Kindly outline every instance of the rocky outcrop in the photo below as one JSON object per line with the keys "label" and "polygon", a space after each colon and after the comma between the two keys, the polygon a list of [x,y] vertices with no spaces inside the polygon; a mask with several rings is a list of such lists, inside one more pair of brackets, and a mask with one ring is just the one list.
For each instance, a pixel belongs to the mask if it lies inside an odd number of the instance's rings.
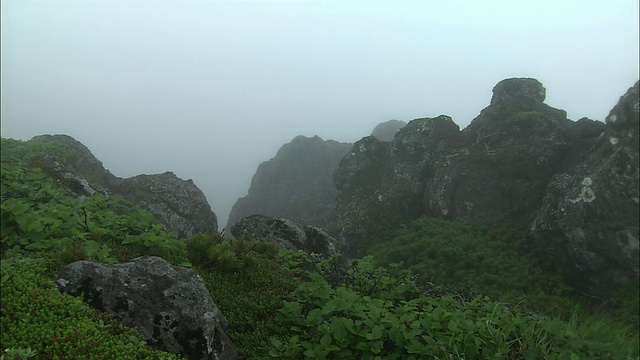
{"label": "rocky outcrop", "polygon": [[299,136],[280,148],[275,157],[259,166],[252,180],[248,195],[238,200],[231,211],[228,224],[232,225],[248,215],[259,214],[271,216],[288,218],[303,223],[321,227],[325,226],[335,214],[334,204],[336,195],[336,190],[332,176],[333,172],[341,158],[350,150],[351,144],[322,139],[318,136],[312,137]]}
{"label": "rocky outcrop", "polygon": [[91,184],[87,179],[77,175],[67,168],[64,167],[49,154],[43,153],[35,156],[28,162],[28,166],[39,168],[49,176],[61,187],[69,193],[76,197],[91,196],[97,194],[97,193],[106,194],[105,190],[95,184]]}
{"label": "rocky outcrop", "polygon": [[[352,151],[340,163],[335,173],[335,180],[339,194],[337,203],[340,222],[335,226],[348,241],[352,255],[361,256],[368,240],[375,234],[368,233],[362,224],[375,223],[394,216],[398,219],[432,216],[475,221],[493,225],[511,217],[521,216],[530,212],[540,203],[549,180],[571,150],[579,137],[563,111],[552,108],[543,103],[545,96],[544,87],[534,79],[507,79],[496,85],[490,105],[463,131],[447,115],[413,120],[399,130],[390,145],[368,138],[357,142]],[[596,137],[598,132],[585,132]]]}
{"label": "rocky outcrop", "polygon": [[372,132],[371,135],[377,139],[383,141],[392,141],[394,137],[398,130],[405,126],[407,123],[403,121],[399,120],[391,120],[384,122],[377,125]]}
{"label": "rocky outcrop", "polygon": [[328,257],[336,252],[336,240],[321,229],[307,225],[297,223],[291,220],[263,215],[253,215],[244,218],[236,224],[231,227],[231,232],[236,238],[245,237],[250,237],[254,239],[268,242],[275,243],[285,248],[296,251],[302,251],[312,254],[317,254],[324,257]]}
{"label": "rocky outcrop", "polygon": [[554,175],[548,185],[546,195],[528,233],[528,238],[551,255],[558,258],[574,270],[574,283],[581,285],[582,290],[601,295],[630,280],[637,282],[639,273],[639,188],[638,145],[639,113],[638,82],[620,100],[606,119],[606,130],[595,141],[588,157],[576,166]]}
{"label": "rocky outcrop", "polygon": [[105,169],[100,161],[84,145],[67,135],[43,135],[32,138],[28,143],[41,144],[42,149],[28,162],[32,166],[39,167],[70,193],[79,197],[101,193],[106,195],[113,194],[123,196],[153,214],[156,220],[161,223],[166,231],[175,231],[180,238],[190,237],[198,233],[208,233],[218,231],[217,219],[201,190],[190,180],[182,180],[170,172],[152,175],[141,175],[126,179],[118,178]]}
{"label": "rocky outcrop", "polygon": [[107,264],[85,261],[75,262],[63,268],[54,279],[61,291],[76,296],[83,296],[85,301],[92,306],[117,318],[125,325],[137,328],[150,345],[171,353],[179,354],[189,359],[236,359],[236,350],[224,331],[227,325],[226,319],[214,303],[201,279],[193,270],[172,266],[161,258],[144,256],[122,264]]}
{"label": "rocky outcrop", "polygon": [[53,161],[58,164],[51,164],[58,169],[54,171],[73,175],[79,178],[82,178],[89,182],[96,188],[105,188],[108,184],[116,179],[91,152],[87,147],[70,136],[66,135],[40,135],[32,138],[28,143],[37,144],[42,144],[42,152],[48,156]]}
{"label": "rocky outcrop", "polygon": [[162,174],[146,175],[140,175],[130,178],[123,179],[113,184],[111,190],[130,199],[154,215],[163,225],[167,231],[176,231],[181,239],[193,236],[199,233],[209,233],[217,231],[217,217],[212,211],[203,192],[190,180],[183,180],[179,178],[172,172],[166,172]]}
{"label": "rocky outcrop", "polygon": [[579,124],[567,119],[566,112],[544,104],[545,92],[544,87],[534,79],[506,79],[495,85],[491,105],[484,109],[464,131],[446,141],[438,156],[433,156],[425,173],[427,179],[422,199],[425,216],[443,216],[455,219],[476,221],[489,225],[495,225],[507,219],[526,217],[540,205],[549,181],[554,174],[571,166],[587,157],[584,144],[592,142],[604,129],[603,124],[585,119]]}

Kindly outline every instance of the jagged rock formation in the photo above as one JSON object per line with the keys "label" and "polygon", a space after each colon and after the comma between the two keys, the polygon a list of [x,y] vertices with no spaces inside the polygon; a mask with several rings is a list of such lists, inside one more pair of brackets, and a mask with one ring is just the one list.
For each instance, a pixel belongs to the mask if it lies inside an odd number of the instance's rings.
{"label": "jagged rock formation", "polygon": [[160,257],[145,256],[120,264],[105,264],[87,261],[74,262],[61,269],[54,279],[61,291],[76,296],[82,295],[87,303],[100,310],[116,317],[125,325],[137,328],[145,338],[149,344],[171,353],[180,354],[189,359],[236,359],[236,349],[223,330],[227,327],[227,321],[212,299],[201,279],[193,270],[172,266]]}
{"label": "jagged rock formation", "polygon": [[[567,119],[564,111],[552,108],[543,103],[546,89],[535,79],[508,79],[496,84],[490,105],[462,132],[449,116],[414,120],[397,132],[393,141],[389,144],[366,138],[356,143],[351,153],[343,159],[335,173],[336,185],[339,191],[338,210],[340,221],[337,227],[351,243],[349,252],[360,255],[367,242],[357,245],[371,235],[363,233],[361,224],[372,217],[377,222],[393,214],[399,218],[415,218],[419,216],[440,216],[461,220],[470,220],[493,225],[510,218],[526,216],[539,206],[551,176],[575,162],[585,158],[584,150],[603,130],[603,124],[586,119],[576,123]],[[375,204],[377,198],[381,205],[361,207],[362,203]],[[368,165],[363,167],[362,157]]]}
{"label": "jagged rock formation", "polygon": [[377,139],[383,141],[392,141],[397,131],[406,125],[406,122],[399,120],[391,120],[384,122],[377,125],[372,132],[371,135]]}
{"label": "jagged rock formation", "polygon": [[575,278],[574,283],[583,284],[583,289],[600,295],[632,279],[637,283],[639,271],[639,176],[638,157],[639,103],[639,88],[637,82],[620,100],[606,119],[606,130],[595,141],[588,157],[577,165],[553,176],[548,186],[546,195],[528,234],[529,239],[573,268]]}
{"label": "jagged rock formation", "polygon": [[334,204],[336,195],[336,190],[332,177],[333,172],[341,158],[351,149],[351,144],[338,142],[331,140],[322,140],[319,136],[311,137],[298,136],[280,148],[276,156],[270,160],[260,164],[254,176],[247,196],[239,199],[233,207],[228,221],[229,227],[244,217],[255,214],[260,214],[291,219],[303,223],[321,227],[325,226],[335,214]]}
{"label": "jagged rock formation", "polygon": [[263,215],[253,215],[244,218],[240,221],[231,227],[231,233],[237,238],[249,236],[254,239],[275,243],[285,248],[296,251],[300,250],[312,254],[317,254],[324,257],[328,257],[336,252],[336,240],[321,229],[311,226],[297,223],[291,220]]}
{"label": "jagged rock formation", "polygon": [[56,145],[46,148],[44,153],[37,155],[30,160],[30,164],[41,168],[72,194],[79,196],[92,195],[96,193],[121,195],[153,214],[158,222],[168,231],[176,231],[181,238],[189,237],[199,233],[208,233],[217,231],[217,219],[201,190],[190,180],[182,180],[170,172],[152,175],[142,175],[125,179],[118,178],[105,169],[100,161],[84,145],[67,135],[43,135],[32,138],[29,142]]}

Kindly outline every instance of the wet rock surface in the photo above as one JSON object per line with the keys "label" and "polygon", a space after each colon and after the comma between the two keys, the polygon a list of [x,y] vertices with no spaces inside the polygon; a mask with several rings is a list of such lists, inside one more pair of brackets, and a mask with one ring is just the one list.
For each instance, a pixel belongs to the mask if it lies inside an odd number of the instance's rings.
{"label": "wet rock surface", "polygon": [[583,290],[600,295],[630,280],[638,281],[639,267],[639,233],[638,220],[639,216],[638,143],[638,82],[621,99],[607,117],[606,129],[594,144],[594,148],[586,159],[568,171],[554,175],[549,185],[541,207],[530,228],[527,238],[570,266],[574,271],[575,283],[582,285]]}
{"label": "wet rock surface", "polygon": [[82,295],[85,301],[95,308],[115,316],[125,325],[138,328],[149,344],[171,353],[180,354],[189,359],[236,359],[236,349],[223,330],[227,327],[227,321],[210,296],[201,279],[193,270],[172,266],[160,257],[145,256],[120,264],[105,264],[87,261],[80,261],[67,265],[55,276],[54,280],[61,291],[76,296]]}

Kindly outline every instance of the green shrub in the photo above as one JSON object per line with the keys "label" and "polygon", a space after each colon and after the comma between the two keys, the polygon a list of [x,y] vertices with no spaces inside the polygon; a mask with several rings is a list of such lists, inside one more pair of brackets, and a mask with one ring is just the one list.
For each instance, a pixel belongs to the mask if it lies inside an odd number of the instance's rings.
{"label": "green shrub", "polygon": [[204,270],[230,271],[236,269],[253,266],[257,255],[261,255],[270,259],[274,259],[280,248],[278,245],[250,239],[224,239],[218,234],[199,234],[191,238],[185,240],[188,259],[194,265]]}
{"label": "green shrub", "polygon": [[[543,318],[525,314],[509,305],[481,296],[470,298],[458,295],[431,296],[431,292],[419,291],[409,274],[404,273],[400,276],[392,269],[372,269],[370,259],[352,262],[349,272],[353,277],[351,282],[332,286],[321,274],[328,264],[318,264],[319,272],[308,274],[309,280],[301,283],[281,310],[278,319],[296,333],[289,338],[273,337],[270,353],[273,357],[291,358],[346,359],[433,359],[437,358],[476,359],[570,359],[593,358],[607,359],[634,358],[638,356],[637,342],[623,330],[589,316],[583,317],[576,309],[568,322],[551,318]],[[371,291],[381,285],[380,291]]]}
{"label": "green shrub", "polygon": [[[270,339],[273,336],[284,340],[292,335],[289,329],[276,321],[277,310],[282,307],[284,301],[295,288],[299,282],[295,276],[280,265],[266,254],[255,253],[250,266],[214,270],[210,269],[206,271],[198,269],[201,276],[214,301],[224,314],[229,323],[226,333],[237,347],[240,358],[253,359],[269,358],[267,354],[271,346]],[[268,246],[268,253],[272,251],[272,247]]]}
{"label": "green shrub", "polygon": [[[566,301],[561,300],[562,295],[568,293],[568,287],[562,283],[559,275],[554,275],[554,270],[547,266],[541,266],[542,261],[533,250],[526,247],[521,241],[522,236],[517,227],[490,228],[480,225],[433,218],[425,218],[414,222],[406,229],[399,232],[391,241],[376,245],[368,252],[373,255],[378,265],[387,265],[397,263],[419,276],[421,284],[434,283],[444,287],[447,291],[460,292],[475,292],[503,298],[521,298],[526,294],[531,295],[522,304],[528,311],[563,311]],[[560,307],[555,309],[549,306],[549,298],[554,298],[552,304]]]}
{"label": "green shrub", "polygon": [[2,162],[1,189],[2,202],[0,211],[1,249],[3,258],[50,250],[62,265],[81,259],[90,259],[110,263],[126,260],[140,255],[155,255],[160,256],[177,265],[188,266],[185,244],[176,240],[176,234],[164,232],[161,225],[155,224],[151,214],[119,197],[107,197],[101,194],[85,197],[81,200],[70,196],[58,188],[54,182],[39,171]]}
{"label": "green shrub", "polygon": [[619,288],[614,295],[614,299],[617,303],[616,310],[617,318],[625,324],[634,328],[637,333],[640,323],[640,291],[638,285],[637,279],[631,279],[624,285]]}

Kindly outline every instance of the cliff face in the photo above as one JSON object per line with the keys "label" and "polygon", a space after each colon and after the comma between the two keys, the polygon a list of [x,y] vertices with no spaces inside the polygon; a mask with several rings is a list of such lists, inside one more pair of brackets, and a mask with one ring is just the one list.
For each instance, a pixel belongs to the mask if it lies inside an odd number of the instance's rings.
{"label": "cliff face", "polygon": [[201,190],[190,180],[182,180],[171,172],[153,175],[140,175],[132,178],[122,179],[112,175],[92,153],[87,147],[69,136],[63,135],[42,135],[29,140],[30,143],[56,144],[56,147],[50,147],[53,151],[41,153],[30,160],[30,164],[41,168],[56,180],[62,186],[77,196],[92,195],[97,192],[105,194],[114,194],[123,196],[153,214],[158,222],[162,224],[167,231],[176,231],[179,237],[189,237],[201,232],[208,233],[217,231],[217,219]]}
{"label": "cliff face", "polygon": [[616,274],[617,284],[638,271],[638,92],[636,84],[612,111],[605,124],[584,118],[576,122],[567,119],[566,112],[545,105],[545,88],[536,79],[506,79],[494,86],[491,104],[462,132],[449,116],[413,120],[396,132],[392,142],[384,142],[370,136],[358,141],[341,161],[334,174],[337,191],[337,220],[329,226],[345,246],[342,250],[352,256],[362,256],[372,237],[381,236],[381,229],[400,226],[403,220],[424,216],[439,217],[496,225],[506,220],[533,222],[530,237],[545,250],[562,261],[569,261],[582,275],[581,283],[593,285],[590,290],[599,289]]}
{"label": "cliff face", "polygon": [[639,212],[639,140],[638,136],[639,122],[639,87],[637,82],[620,100],[607,117],[605,131],[592,143],[592,147],[583,161],[554,175],[549,183],[545,196],[528,233],[528,239],[573,268],[576,283],[584,284],[586,289],[592,293],[607,292],[616,286],[632,279],[637,283],[639,270],[639,230],[638,226]]}
{"label": "cliff face", "polygon": [[341,158],[351,148],[351,144],[322,139],[316,136],[310,138],[302,136],[298,136],[289,143],[282,146],[275,157],[259,166],[252,180],[248,195],[238,200],[231,211],[228,223],[230,227],[244,217],[255,214],[260,214],[291,219],[302,223],[320,227],[324,227],[335,214],[334,204],[336,195],[336,190],[332,177],[333,172]]}

